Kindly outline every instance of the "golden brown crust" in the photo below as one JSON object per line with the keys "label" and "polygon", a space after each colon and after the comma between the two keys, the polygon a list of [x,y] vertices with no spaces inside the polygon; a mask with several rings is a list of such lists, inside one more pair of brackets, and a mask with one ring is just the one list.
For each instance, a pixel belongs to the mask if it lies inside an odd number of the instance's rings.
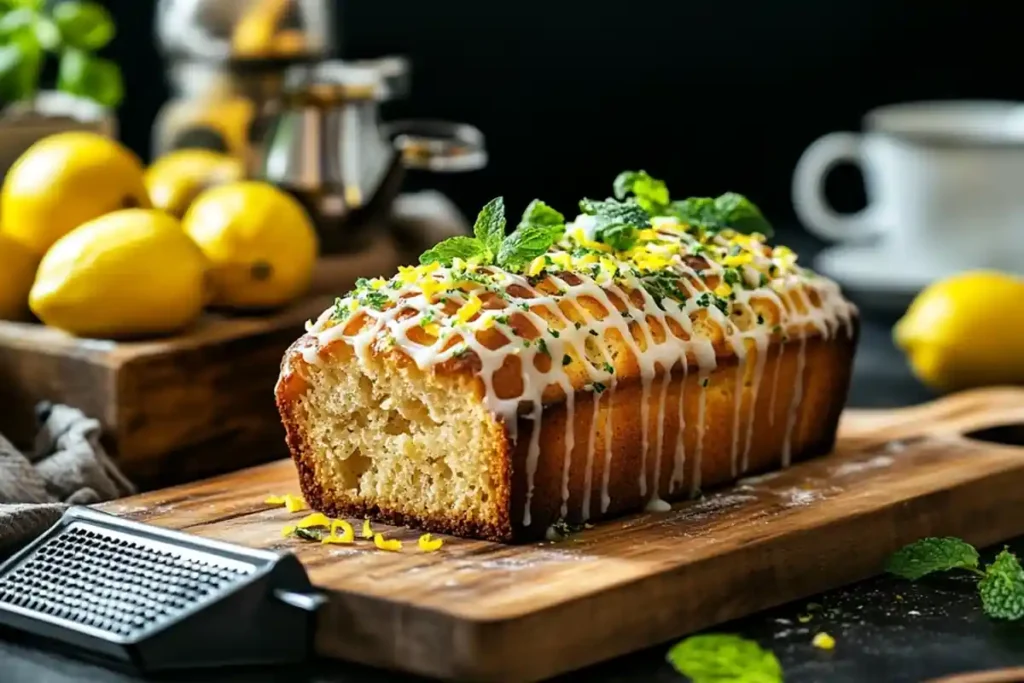
{"label": "golden brown crust", "polygon": [[[830,339],[808,337],[804,351],[805,368],[798,374],[800,341],[769,345],[756,403],[753,399],[753,363],[739,366],[735,357],[720,359],[707,388],[705,431],[702,442],[698,437],[697,415],[700,387],[697,372],[675,368],[667,389],[661,434],[662,456],[657,458],[658,415],[663,375],[653,379],[647,391],[649,448],[646,465],[647,495],[640,495],[643,428],[640,411],[645,389],[636,377],[628,378],[600,398],[599,409],[614,405],[610,439],[612,455],[607,491],[602,487],[606,438],[602,412],[597,424],[591,474],[589,522],[643,510],[651,495],[656,464],[660,497],[669,502],[688,498],[694,489],[694,469],[699,441],[702,445],[699,489],[707,489],[782,466],[785,439],[789,432],[792,462],[823,455],[833,448],[839,417],[846,400],[859,329],[857,317],[853,315],[851,335],[841,329]],[[568,406],[565,401],[545,405],[541,421],[541,445],[530,506],[531,524],[523,525],[528,486],[527,465],[531,421],[520,416],[517,427],[519,438],[513,441],[506,427],[495,421],[495,428],[502,430],[497,451],[488,455],[503,475],[496,500],[497,518],[489,522],[468,520],[455,515],[415,514],[371,505],[325,488],[316,478],[315,456],[305,439],[296,406],[303,392],[302,348],[316,342],[304,336],[289,351],[276,397],[304,497],[312,508],[337,517],[368,517],[390,524],[411,526],[429,531],[503,542],[519,542],[541,538],[549,526],[562,518],[562,486]],[[570,461],[566,522],[582,523],[588,445],[595,392],[581,391],[576,392],[570,430],[575,440]],[[678,406],[681,389],[684,393],[684,439],[686,455],[683,483],[670,491],[678,431]],[[735,473],[733,469],[734,387],[738,367],[746,370]],[[754,426],[745,468],[741,469],[752,402],[754,409]],[[802,376],[802,400],[793,401],[797,375]],[[601,513],[602,494],[606,492],[610,501],[607,511]],[[788,425],[792,405],[797,405],[791,430]]]}

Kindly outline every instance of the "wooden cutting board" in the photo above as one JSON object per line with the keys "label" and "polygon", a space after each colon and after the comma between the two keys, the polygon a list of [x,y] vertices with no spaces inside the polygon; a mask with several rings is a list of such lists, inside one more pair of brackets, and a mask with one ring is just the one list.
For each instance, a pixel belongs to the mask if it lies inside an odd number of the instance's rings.
{"label": "wooden cutting board", "polygon": [[374,527],[404,541],[402,553],[382,552],[363,539],[348,547],[281,538],[281,528],[305,515],[262,504],[268,494],[298,493],[291,461],[278,462],[204,482],[134,497],[102,506],[108,512],[225,541],[297,553],[330,600],[318,624],[317,649],[323,655],[448,679],[498,681],[533,681],[667,641],[673,638],[877,574],[892,550],[928,535],[956,535],[982,547],[1024,533],[1024,449],[983,440],[1018,435],[1008,424],[1024,425],[1024,388],[969,392],[917,407],[888,411],[846,411],[836,453],[776,474],[753,478],[663,513],[647,513],[600,525],[559,542],[518,547],[449,538],[438,553],[419,552],[416,531]]}

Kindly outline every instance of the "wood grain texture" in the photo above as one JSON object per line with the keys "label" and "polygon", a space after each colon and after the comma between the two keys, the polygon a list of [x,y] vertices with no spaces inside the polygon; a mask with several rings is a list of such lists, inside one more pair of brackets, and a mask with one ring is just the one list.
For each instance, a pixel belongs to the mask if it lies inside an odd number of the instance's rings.
{"label": "wood grain texture", "polygon": [[955,395],[924,406],[885,412],[847,411],[842,418],[838,446],[832,455],[742,482],[664,513],[649,513],[601,524],[558,543],[512,546],[450,538],[439,553],[421,553],[416,546],[417,531],[376,528],[406,542],[402,553],[384,553],[362,539],[351,546],[329,546],[280,537],[280,528],[304,516],[262,504],[267,495],[298,491],[293,464],[285,460],[199,483],[147,494],[102,506],[108,512],[229,542],[295,552],[331,599],[321,616],[316,647],[325,655],[447,679],[530,682],[660,643],[682,635],[877,574],[890,553],[904,544],[927,535],[955,535],[982,546],[1023,533],[1024,449],[966,438],[965,433],[996,425],[1024,422],[1024,389],[992,389]]}
{"label": "wood grain texture", "polygon": [[208,313],[187,333],[164,339],[128,342],[80,339],[38,324],[0,321],[0,432],[21,445],[30,445],[34,432],[33,406],[41,400],[66,403],[101,421],[105,444],[131,479],[144,488],[183,482],[265,462],[287,455],[283,429],[272,396],[285,349],[304,332],[304,322],[317,316],[360,277],[394,268],[401,258],[393,246],[384,245],[364,254],[321,260],[310,296],[285,309],[260,315],[233,315]]}

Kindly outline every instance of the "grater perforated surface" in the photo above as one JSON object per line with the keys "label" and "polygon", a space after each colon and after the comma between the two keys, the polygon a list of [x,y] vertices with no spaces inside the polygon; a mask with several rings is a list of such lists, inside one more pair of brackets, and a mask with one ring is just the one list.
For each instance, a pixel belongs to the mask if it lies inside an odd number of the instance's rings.
{"label": "grater perforated surface", "polygon": [[136,640],[154,628],[216,600],[255,571],[256,566],[192,548],[182,548],[156,540],[80,524],[72,524],[48,540],[34,553],[0,577],[0,605],[38,615],[63,625],[97,630],[117,640]]}

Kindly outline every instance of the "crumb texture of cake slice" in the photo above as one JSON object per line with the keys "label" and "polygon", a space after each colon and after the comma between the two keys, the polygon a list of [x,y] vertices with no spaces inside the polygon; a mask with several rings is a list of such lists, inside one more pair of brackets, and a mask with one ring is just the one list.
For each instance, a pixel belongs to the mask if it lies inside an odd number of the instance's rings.
{"label": "crumb texture of cake slice", "polygon": [[285,355],[275,395],[305,497],[314,508],[334,516],[363,517],[471,537],[511,542],[542,537],[554,525],[601,520],[634,511],[667,509],[670,503],[748,474],[778,468],[831,450],[847,390],[858,333],[857,313],[834,282],[799,266],[792,250],[767,244],[770,227],[753,204],[736,194],[671,202],[664,184],[640,171],[616,178],[614,199],[581,201],[581,214],[573,222],[539,200],[529,204],[515,230],[507,234],[503,201],[495,199],[479,213],[473,236],[449,239],[391,277],[363,280],[312,323]]}

